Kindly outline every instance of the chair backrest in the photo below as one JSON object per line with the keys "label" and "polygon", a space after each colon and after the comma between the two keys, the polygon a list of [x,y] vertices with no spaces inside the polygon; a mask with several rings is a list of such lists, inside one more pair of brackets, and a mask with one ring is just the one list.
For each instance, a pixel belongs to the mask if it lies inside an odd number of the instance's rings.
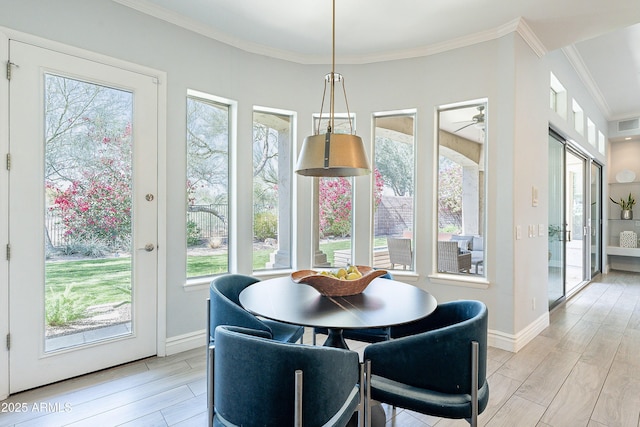
{"label": "chair backrest", "polygon": [[398,264],[410,266],[412,263],[412,258],[411,239],[407,238],[393,238],[387,237],[387,243],[389,254],[390,262],[393,266],[393,264]]}
{"label": "chair backrest", "polygon": [[437,249],[438,251],[438,271],[442,271],[457,272],[460,268],[458,260],[459,251],[459,247],[457,241],[438,241]]}
{"label": "chair backrest", "polygon": [[[452,394],[470,394],[471,374],[471,341],[479,342],[479,360],[478,385],[481,389],[486,381],[488,313],[485,304],[479,301],[459,300],[440,304],[432,314],[421,320],[408,325],[405,334],[411,332],[415,334],[380,343],[370,345],[365,348],[364,359],[372,359],[372,373],[412,386]],[[380,353],[391,357],[375,356]]]}
{"label": "chair backrest", "polygon": [[210,322],[209,329],[212,340],[216,327],[222,325],[231,325],[264,331],[271,334],[272,332],[270,328],[252,314],[246,311],[239,303],[239,293],[248,286],[259,281],[259,280],[253,277],[239,274],[228,274],[221,276],[215,277],[210,284]]}
{"label": "chair backrest", "polygon": [[[346,425],[358,403],[359,397],[359,357],[356,352],[335,348],[284,343],[264,338],[264,333],[230,326],[219,326],[215,333],[216,346],[215,367],[215,400],[216,416],[238,426],[292,426],[294,417],[295,371],[301,369],[303,376],[302,411],[304,427],[323,426],[336,415],[341,414],[332,420],[331,425]],[[344,402],[350,402],[346,407]]]}

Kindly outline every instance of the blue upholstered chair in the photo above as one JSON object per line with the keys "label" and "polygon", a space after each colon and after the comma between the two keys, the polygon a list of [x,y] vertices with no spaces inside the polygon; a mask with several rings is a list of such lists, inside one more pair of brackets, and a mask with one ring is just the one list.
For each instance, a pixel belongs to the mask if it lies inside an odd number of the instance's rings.
{"label": "blue upholstered chair", "polygon": [[263,331],[272,339],[284,342],[294,342],[302,339],[304,332],[304,327],[268,320],[260,319],[247,311],[239,304],[239,293],[248,286],[259,281],[254,277],[237,274],[229,274],[214,278],[210,285],[210,296],[207,302],[208,319],[207,324],[208,349],[207,354],[207,388],[208,396],[207,403],[210,423],[213,417],[214,409],[213,402],[214,398],[213,377],[213,362],[215,354],[215,341],[214,336],[215,328],[220,325],[233,325]]}
{"label": "blue upholstered chair", "polygon": [[[391,336],[391,327],[385,327],[383,328],[372,328],[350,329],[345,329],[343,332],[343,338],[363,342],[372,343],[389,340]],[[316,345],[316,335],[321,334],[328,335],[328,328],[317,328],[313,328],[313,345]],[[388,272],[384,275],[380,276],[381,278],[393,280],[393,276]]]}
{"label": "blue upholstered chair", "polygon": [[486,407],[489,396],[489,386],[486,379],[487,341],[487,307],[480,301],[454,301],[440,304],[430,316],[406,326],[404,330],[395,330],[402,337],[366,346],[363,356],[366,364],[367,404],[369,410],[371,399],[425,414],[447,418],[467,419],[473,427],[477,425],[477,417]]}
{"label": "blue upholstered chair", "polygon": [[278,342],[270,339],[267,332],[229,326],[218,326],[215,332],[216,349],[215,364],[215,405],[214,426],[272,427],[293,426],[299,427],[346,426],[356,410],[363,416],[364,398],[360,385],[363,381],[363,370],[358,353],[348,350]]}

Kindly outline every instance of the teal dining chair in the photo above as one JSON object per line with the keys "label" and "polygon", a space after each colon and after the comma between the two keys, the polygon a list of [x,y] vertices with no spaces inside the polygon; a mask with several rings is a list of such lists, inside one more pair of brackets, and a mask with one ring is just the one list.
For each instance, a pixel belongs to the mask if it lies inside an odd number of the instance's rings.
{"label": "teal dining chair", "polygon": [[402,337],[383,342],[367,345],[362,358],[365,362],[367,414],[372,400],[434,416],[457,419],[467,419],[472,426],[477,426],[478,415],[486,408],[489,397],[489,385],[486,379],[488,313],[485,304],[479,301],[462,300],[439,304],[432,314],[421,320],[397,328],[396,333]]}
{"label": "teal dining chair", "polygon": [[215,331],[216,350],[214,387],[216,388],[214,426],[271,427],[293,426],[298,427],[342,427],[347,425],[358,411],[355,421],[364,422],[363,368],[358,353],[349,350],[279,342],[272,340],[267,332],[231,326],[218,326]]}
{"label": "teal dining chair", "polygon": [[207,395],[208,418],[211,424],[214,412],[214,387],[213,383],[215,351],[216,344],[214,334],[216,327],[220,325],[233,325],[262,331],[275,340],[285,342],[295,342],[302,339],[304,332],[304,327],[265,319],[260,319],[247,311],[240,305],[239,295],[246,287],[259,281],[255,277],[237,274],[228,274],[214,278],[210,285],[210,295],[207,301],[207,312],[208,316],[207,327]]}

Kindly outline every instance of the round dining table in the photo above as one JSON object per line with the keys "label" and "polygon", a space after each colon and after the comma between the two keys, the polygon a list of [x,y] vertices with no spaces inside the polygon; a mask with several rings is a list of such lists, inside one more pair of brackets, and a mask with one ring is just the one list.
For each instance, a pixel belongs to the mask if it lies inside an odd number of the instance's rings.
{"label": "round dining table", "polygon": [[289,276],[260,281],[245,288],[239,296],[241,305],[248,311],[258,316],[287,323],[311,327],[328,328],[329,334],[324,346],[348,348],[342,335],[343,329],[379,328],[404,324],[426,317],[436,309],[437,301],[430,293],[418,287],[398,281],[378,277],[371,282],[362,293],[350,296],[334,297],[324,296],[311,286],[295,282]]}

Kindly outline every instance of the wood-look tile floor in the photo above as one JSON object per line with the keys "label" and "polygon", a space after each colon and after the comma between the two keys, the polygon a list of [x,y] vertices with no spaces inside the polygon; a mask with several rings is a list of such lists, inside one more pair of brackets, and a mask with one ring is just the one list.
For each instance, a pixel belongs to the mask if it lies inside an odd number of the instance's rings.
{"label": "wood-look tile floor", "polygon": [[[487,408],[480,417],[480,424],[488,426],[589,427],[640,426],[640,274],[614,272],[599,278],[551,314],[551,325],[516,354],[493,348],[489,348],[488,379],[490,386],[490,400]],[[24,412],[0,413],[0,426],[145,426],[206,426],[205,349],[201,348],[164,358],[150,358],[17,394],[0,403],[0,409],[20,404],[29,409]],[[466,426],[466,421],[440,419],[400,409],[393,411],[385,405],[388,426],[416,427],[433,426]],[[349,342],[352,349],[362,352],[363,343]],[[312,343],[309,331],[304,339],[306,343]]]}

